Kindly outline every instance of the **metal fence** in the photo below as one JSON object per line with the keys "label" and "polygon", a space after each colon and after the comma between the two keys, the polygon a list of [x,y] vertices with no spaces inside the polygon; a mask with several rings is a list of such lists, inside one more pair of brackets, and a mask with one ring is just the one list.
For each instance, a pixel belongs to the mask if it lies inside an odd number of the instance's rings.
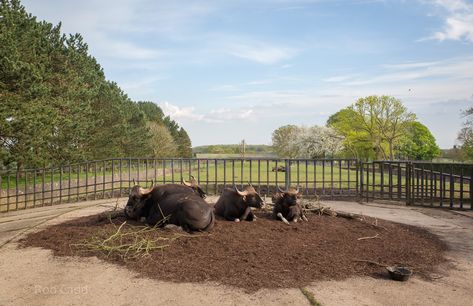
{"label": "metal fence", "polygon": [[235,186],[242,187],[250,183],[263,195],[271,196],[279,187],[299,186],[304,195],[316,195],[328,199],[357,199],[370,200],[381,199],[399,201],[417,205],[446,206],[456,208],[472,208],[472,165],[460,165],[403,162],[395,161],[390,162],[382,161],[363,163],[353,159],[277,159],[271,158],[177,159],[129,158],[91,161],[59,167],[0,172],[0,212],[79,201],[126,196],[134,183],[146,186],[152,181],[156,184],[177,183],[194,176],[208,194],[219,194],[224,188]]}

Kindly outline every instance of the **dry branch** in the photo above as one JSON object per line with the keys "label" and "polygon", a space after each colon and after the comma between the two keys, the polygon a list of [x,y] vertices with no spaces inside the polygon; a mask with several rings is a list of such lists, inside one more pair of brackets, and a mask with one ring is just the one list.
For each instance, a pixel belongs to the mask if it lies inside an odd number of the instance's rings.
{"label": "dry branch", "polygon": [[357,239],[358,241],[362,240],[373,239],[378,238],[379,240],[379,234],[377,234],[374,236],[362,237]]}

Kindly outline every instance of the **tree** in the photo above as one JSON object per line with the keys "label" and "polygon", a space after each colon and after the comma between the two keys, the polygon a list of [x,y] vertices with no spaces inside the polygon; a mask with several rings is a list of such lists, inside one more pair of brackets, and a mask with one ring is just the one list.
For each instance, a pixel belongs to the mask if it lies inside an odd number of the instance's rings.
{"label": "tree", "polygon": [[342,155],[358,159],[371,160],[376,158],[374,147],[370,134],[364,129],[357,125],[353,124],[353,119],[356,115],[354,111],[349,108],[345,108],[330,116],[327,122],[327,126],[333,128],[336,132],[344,137],[343,144],[345,154]]}
{"label": "tree", "polygon": [[100,159],[114,157],[125,157],[148,156],[154,153],[153,138],[150,132],[150,121],[166,127],[175,144],[179,143],[182,156],[190,156],[190,140],[185,130],[168,117],[164,117],[162,110],[152,102],[133,102],[113,81],[107,81],[100,65],[88,52],[88,47],[80,34],[67,35],[61,34],[61,24],[53,25],[44,21],[38,22],[35,17],[28,13],[18,0],[0,0],[0,166],[21,169],[25,167],[38,167],[90,159]]}
{"label": "tree", "polygon": [[431,133],[427,127],[419,122],[410,122],[406,130],[406,133],[403,138],[400,142],[399,151],[399,155],[401,159],[418,160],[431,160],[435,157],[440,156],[440,149],[436,143],[435,137]]}
{"label": "tree", "polygon": [[473,111],[473,107],[470,108],[462,112],[463,116],[467,118],[463,125],[463,127],[460,131],[457,138],[459,140],[464,157],[469,160],[473,160],[473,117],[472,119]]}
{"label": "tree", "polygon": [[179,157],[188,158],[192,157],[192,146],[191,141],[186,131],[181,127],[178,132],[177,135],[177,139],[176,143],[177,143],[178,150],[177,152]]}
{"label": "tree", "polygon": [[332,157],[337,153],[341,151],[343,147],[343,137],[337,133],[334,129],[327,127],[314,126],[307,128],[300,128],[300,132],[297,137],[298,157],[307,158],[325,158],[329,156]]}
{"label": "tree", "polygon": [[300,128],[294,125],[285,125],[273,131],[272,136],[272,144],[275,152],[281,157],[294,158],[298,156],[298,148],[296,144],[297,137],[300,131]]}
{"label": "tree", "polygon": [[168,129],[163,125],[153,122],[149,122],[149,128],[151,136],[150,140],[152,144],[152,153],[153,157],[158,158],[162,158],[173,157],[177,156],[178,152],[178,147],[174,141]]}
{"label": "tree", "polygon": [[[408,112],[406,108],[401,101],[393,97],[387,96],[371,96],[359,99],[355,104],[349,107],[354,113],[353,122],[361,129],[368,133],[377,151],[377,156],[381,155],[385,159],[394,159],[394,147],[403,136],[409,124],[415,120],[416,116],[412,113]],[[388,153],[383,146],[383,142],[386,142],[388,147]]]}

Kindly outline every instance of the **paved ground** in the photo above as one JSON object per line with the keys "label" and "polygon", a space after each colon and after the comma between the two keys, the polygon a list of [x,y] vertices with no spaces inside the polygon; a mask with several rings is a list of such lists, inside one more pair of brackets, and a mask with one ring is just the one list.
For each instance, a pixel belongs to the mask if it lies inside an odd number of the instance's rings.
{"label": "paved ground", "polygon": [[[115,206],[117,200],[99,201],[54,206],[0,214],[0,270],[3,274],[0,278],[0,305],[50,305],[65,304],[76,305],[80,304],[91,305],[103,304],[124,305],[198,305],[202,304],[229,305],[308,305],[308,301],[298,289],[274,290],[261,290],[252,295],[237,289],[225,287],[217,284],[175,284],[139,278],[129,271],[119,267],[104,263],[96,259],[78,258],[54,258],[49,251],[35,248],[17,249],[15,241],[27,231],[36,230],[49,225],[85,215],[94,214]],[[327,202],[322,203],[336,209],[423,227],[438,235],[450,245],[451,249],[447,254],[450,261],[449,269],[439,271],[438,280],[426,281],[416,277],[405,283],[400,283],[382,279],[364,278],[354,278],[343,281],[316,282],[308,288],[323,305],[470,305],[473,300],[472,284],[473,274],[473,219],[468,212],[461,214],[445,210],[375,204],[363,205],[353,202]],[[123,205],[126,199],[120,199],[118,204]]]}

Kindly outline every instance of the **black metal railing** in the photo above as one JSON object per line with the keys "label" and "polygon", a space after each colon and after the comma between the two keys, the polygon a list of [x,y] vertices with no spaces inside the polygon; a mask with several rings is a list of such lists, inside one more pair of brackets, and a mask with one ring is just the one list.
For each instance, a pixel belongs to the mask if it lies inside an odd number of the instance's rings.
{"label": "black metal railing", "polygon": [[152,181],[156,184],[177,183],[194,176],[208,194],[219,194],[226,187],[237,186],[241,188],[250,182],[262,195],[271,196],[280,187],[298,186],[304,195],[316,195],[328,199],[353,199],[374,200],[379,199],[401,201],[411,205],[423,205],[458,208],[472,208],[472,178],[473,165],[458,165],[395,161],[379,161],[363,163],[354,159],[285,159],[263,158],[200,159],[196,158],[188,159],[122,158],[86,162],[57,167],[16,171],[0,171],[0,212],[88,200],[126,196],[132,184],[148,185]]}

